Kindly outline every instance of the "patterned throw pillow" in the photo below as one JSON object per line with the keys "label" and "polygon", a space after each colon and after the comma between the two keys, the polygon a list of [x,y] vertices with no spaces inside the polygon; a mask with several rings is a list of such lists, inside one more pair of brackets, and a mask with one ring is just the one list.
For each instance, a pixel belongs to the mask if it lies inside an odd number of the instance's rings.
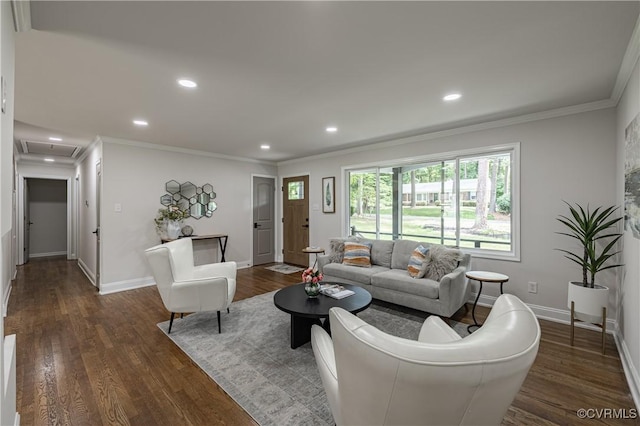
{"label": "patterned throw pillow", "polygon": [[458,265],[463,256],[461,251],[456,249],[452,249],[439,245],[432,245],[425,257],[425,261],[422,266],[421,271],[425,274],[422,276],[439,282],[443,276],[453,271]]}
{"label": "patterned throw pillow", "polygon": [[346,265],[362,267],[371,267],[370,254],[372,244],[368,242],[359,242],[345,241],[344,246],[344,254],[342,263]]}
{"label": "patterned throw pillow", "polygon": [[421,271],[422,265],[425,259],[425,257],[429,249],[421,245],[419,245],[412,253],[411,257],[410,257],[407,270],[410,276],[414,278],[421,278],[424,276],[424,272]]}
{"label": "patterned throw pillow", "polygon": [[331,238],[330,241],[330,248],[329,259],[331,263],[342,263],[344,254],[344,246],[345,238]]}

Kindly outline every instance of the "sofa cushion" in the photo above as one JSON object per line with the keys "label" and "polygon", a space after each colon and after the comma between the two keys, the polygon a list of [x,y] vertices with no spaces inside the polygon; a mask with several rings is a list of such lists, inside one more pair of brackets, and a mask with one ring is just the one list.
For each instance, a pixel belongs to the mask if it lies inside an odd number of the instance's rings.
{"label": "sofa cushion", "polygon": [[371,242],[365,241],[357,242],[349,241],[345,241],[344,246],[343,264],[345,265],[371,268]]}
{"label": "sofa cushion", "polygon": [[412,278],[421,278],[424,276],[424,272],[421,269],[425,260],[425,256],[429,249],[421,245],[419,245],[412,253],[409,260],[407,271]]}
{"label": "sofa cushion", "polygon": [[433,299],[438,299],[439,295],[439,283],[433,280],[424,278],[416,279],[411,277],[406,270],[394,269],[378,273],[371,277],[371,282],[372,286],[383,288],[414,295],[421,296]]}
{"label": "sofa cushion", "polygon": [[343,279],[369,285],[371,282],[371,277],[376,274],[390,270],[389,269],[381,266],[373,265],[369,268],[360,268],[338,263],[330,263],[325,265],[323,269],[324,278],[328,283],[331,278]]}
{"label": "sofa cushion", "polygon": [[408,266],[409,260],[413,251],[418,245],[422,245],[428,249],[431,245],[430,243],[421,242],[410,240],[396,240],[393,249],[391,265],[391,269],[401,269],[406,271]]}
{"label": "sofa cushion", "polygon": [[457,267],[459,262],[463,257],[462,251],[455,249],[451,249],[441,245],[432,245],[426,254],[425,259],[420,272],[423,273],[424,277],[437,281],[441,281],[442,277],[453,271]]}
{"label": "sofa cushion", "polygon": [[394,241],[386,240],[370,240],[372,244],[371,251],[371,263],[377,265],[389,268],[391,267],[391,261],[394,244]]}

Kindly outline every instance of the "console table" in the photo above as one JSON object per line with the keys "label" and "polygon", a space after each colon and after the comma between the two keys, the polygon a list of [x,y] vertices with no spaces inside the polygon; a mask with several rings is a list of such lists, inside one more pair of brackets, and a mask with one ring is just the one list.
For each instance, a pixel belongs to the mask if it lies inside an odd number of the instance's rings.
{"label": "console table", "polygon": [[[181,238],[190,238],[193,240],[200,240],[217,239],[219,244],[221,256],[221,262],[225,262],[225,254],[228,238],[228,234],[212,234],[208,235],[197,235],[186,237],[178,237]],[[162,244],[174,240],[168,239],[162,239]]]}

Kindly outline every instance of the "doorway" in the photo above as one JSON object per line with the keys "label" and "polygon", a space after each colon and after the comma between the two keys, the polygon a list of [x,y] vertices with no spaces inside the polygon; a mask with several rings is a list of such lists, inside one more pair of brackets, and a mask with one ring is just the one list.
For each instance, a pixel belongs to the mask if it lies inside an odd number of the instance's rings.
{"label": "doorway", "polygon": [[257,265],[275,262],[275,178],[271,177],[267,177],[253,176],[253,242],[252,265]]}
{"label": "doorway", "polygon": [[309,245],[309,199],[308,194],[309,190],[308,186],[309,179],[308,175],[303,176],[283,178],[283,261],[286,263],[308,267],[309,257],[301,251]]}
{"label": "doorway", "polygon": [[24,262],[26,263],[30,258],[67,255],[68,233],[68,203],[67,180],[32,178],[25,178],[23,191],[24,197]]}

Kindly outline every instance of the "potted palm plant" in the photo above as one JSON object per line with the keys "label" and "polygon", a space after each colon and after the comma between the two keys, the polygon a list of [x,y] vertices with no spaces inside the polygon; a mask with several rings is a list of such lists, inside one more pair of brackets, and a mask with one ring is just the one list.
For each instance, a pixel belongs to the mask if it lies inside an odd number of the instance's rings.
{"label": "potted palm plant", "polygon": [[[605,326],[606,316],[606,308],[608,304],[608,286],[596,283],[596,273],[609,269],[618,267],[623,265],[610,262],[620,251],[616,250],[618,241],[623,235],[617,232],[617,223],[623,218],[613,216],[619,207],[612,206],[605,208],[599,207],[592,211],[588,206],[584,208],[578,204],[573,206],[565,201],[570,210],[571,216],[560,215],[557,220],[567,227],[567,231],[557,233],[578,240],[581,249],[577,252],[561,249],[557,250],[564,252],[566,258],[579,265],[582,269],[582,281],[571,281],[568,285],[568,307],[572,308],[572,301],[574,306],[575,318],[584,321]],[[572,311],[572,322],[574,317]]]}

